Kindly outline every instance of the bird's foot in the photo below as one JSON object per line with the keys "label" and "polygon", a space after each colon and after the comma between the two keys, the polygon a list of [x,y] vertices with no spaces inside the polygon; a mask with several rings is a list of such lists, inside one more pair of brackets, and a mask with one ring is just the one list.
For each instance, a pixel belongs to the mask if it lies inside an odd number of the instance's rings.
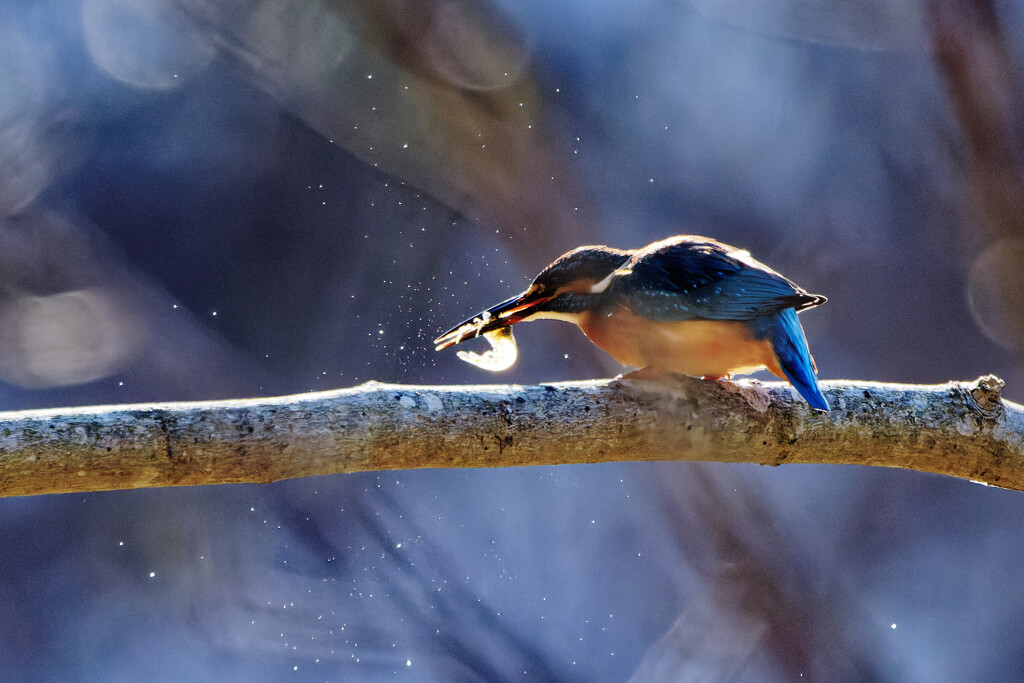
{"label": "bird's foot", "polygon": [[661,369],[653,366],[648,366],[623,374],[618,375],[615,380],[653,380],[665,377],[667,373]]}
{"label": "bird's foot", "polygon": [[[677,373],[671,372],[655,366],[648,366],[623,374],[618,375],[614,380],[654,380],[663,378]],[[731,381],[731,375],[727,373],[720,375],[702,375],[701,379],[707,381],[718,381],[723,380],[727,382]]]}

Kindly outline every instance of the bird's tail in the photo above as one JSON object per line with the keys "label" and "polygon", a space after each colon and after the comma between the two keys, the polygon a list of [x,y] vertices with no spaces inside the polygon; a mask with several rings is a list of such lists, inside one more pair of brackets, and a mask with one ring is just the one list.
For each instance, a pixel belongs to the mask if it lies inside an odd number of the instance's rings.
{"label": "bird's tail", "polygon": [[768,332],[781,369],[786,377],[811,407],[828,412],[829,406],[818,386],[814,362],[809,351],[804,333],[795,309],[787,308],[772,316],[773,320]]}

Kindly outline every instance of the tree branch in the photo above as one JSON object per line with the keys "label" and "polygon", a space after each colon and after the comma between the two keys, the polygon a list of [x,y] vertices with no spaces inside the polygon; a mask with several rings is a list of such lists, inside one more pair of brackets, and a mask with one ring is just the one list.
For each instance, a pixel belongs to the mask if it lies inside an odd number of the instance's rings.
{"label": "tree branch", "polygon": [[428,387],[370,383],[351,389],[267,399],[80,408],[0,413],[0,496],[10,496],[147,487],[271,481],[330,473],[435,467],[489,467],[623,461],[696,460],[763,464],[820,463],[889,466],[950,475],[1024,491],[1024,407],[999,398],[1003,381],[991,376],[967,383],[921,386],[839,381],[822,383],[833,412],[815,413],[784,383],[716,382],[675,375],[661,380],[610,380],[534,386],[505,385]]}

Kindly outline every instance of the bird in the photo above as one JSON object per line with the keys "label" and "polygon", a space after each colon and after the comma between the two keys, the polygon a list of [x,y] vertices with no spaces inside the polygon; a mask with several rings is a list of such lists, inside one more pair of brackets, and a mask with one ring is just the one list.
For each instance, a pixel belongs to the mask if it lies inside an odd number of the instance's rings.
{"label": "bird", "polygon": [[526,321],[553,319],[575,323],[589,339],[623,365],[638,369],[625,377],[651,378],[667,373],[681,373],[715,380],[765,369],[789,382],[813,409],[827,412],[830,406],[818,386],[817,369],[796,313],[827,302],[826,296],[809,293],[743,250],[700,235],[675,235],[639,249],[618,249],[602,245],[582,246],[563,254],[539,273],[525,291],[456,326],[434,341],[438,351],[483,334],[491,338],[512,332],[504,328]]}

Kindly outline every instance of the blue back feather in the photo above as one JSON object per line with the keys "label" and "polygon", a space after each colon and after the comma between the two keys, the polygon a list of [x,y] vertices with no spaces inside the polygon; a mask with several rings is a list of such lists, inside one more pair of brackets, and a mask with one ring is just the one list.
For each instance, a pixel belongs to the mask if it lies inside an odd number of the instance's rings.
{"label": "blue back feather", "polygon": [[809,294],[778,273],[750,258],[749,254],[710,239],[696,236],[678,236],[652,245],[634,254],[621,270],[623,275],[613,280],[609,287],[610,295],[643,317],[657,321],[674,321],[698,319],[751,321],[787,308],[801,309],[824,303],[825,297]]}

